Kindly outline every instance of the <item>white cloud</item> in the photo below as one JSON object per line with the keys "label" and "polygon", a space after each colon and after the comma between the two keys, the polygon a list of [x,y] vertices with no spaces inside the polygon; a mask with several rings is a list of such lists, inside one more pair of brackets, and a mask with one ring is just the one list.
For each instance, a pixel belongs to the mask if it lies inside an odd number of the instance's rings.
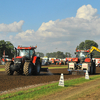
{"label": "white cloud", "polygon": [[24,22],[23,20],[19,21],[18,23],[16,22],[14,22],[8,25],[3,23],[1,24],[0,25],[0,31],[3,32],[18,32],[22,31],[22,26]]}
{"label": "white cloud", "polygon": [[15,35],[17,36],[14,36],[10,35],[9,39],[14,43],[16,44],[23,45],[23,44],[26,45],[30,42],[35,41],[37,41],[38,37],[37,39],[37,34],[33,31],[35,30],[26,30],[24,33],[24,31],[17,34]]}
{"label": "white cloud", "polygon": [[76,17],[66,18],[67,19],[53,21],[51,20],[48,22],[47,23],[43,22],[39,29],[35,32],[34,30],[27,30],[19,33],[14,37],[15,36],[10,36],[9,39],[11,41],[15,44],[18,45],[26,45],[28,46],[33,45],[33,46],[37,44],[38,48],[38,51],[47,52],[52,52],[56,51],[61,50],[64,52],[73,52],[74,54],[75,49],[80,42],[87,40],[93,40],[98,42],[96,43],[98,43],[100,35],[100,19],[97,15],[97,9],[95,9],[90,5],[84,5],[78,9],[76,15]]}
{"label": "white cloud", "polygon": [[[32,41],[32,39],[31,38],[34,38],[34,37],[36,35],[35,33],[34,30],[28,30],[24,32],[25,31],[21,32],[16,35],[15,39],[17,39],[20,38],[25,41],[27,39],[27,41]],[[35,35],[34,34],[35,34]]]}
{"label": "white cloud", "polygon": [[38,31],[42,31],[50,28],[54,26],[52,25],[56,24],[51,20],[50,21],[46,23],[44,21],[41,26],[38,30]]}
{"label": "white cloud", "polygon": [[77,16],[77,18],[81,18],[89,20],[99,17],[97,15],[97,9],[92,8],[92,7],[89,3],[88,5],[84,5],[77,10],[76,18]]}

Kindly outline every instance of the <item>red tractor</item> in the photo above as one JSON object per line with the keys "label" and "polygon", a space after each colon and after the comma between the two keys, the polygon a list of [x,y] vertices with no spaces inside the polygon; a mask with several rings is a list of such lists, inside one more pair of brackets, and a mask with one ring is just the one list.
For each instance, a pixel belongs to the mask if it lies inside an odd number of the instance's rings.
{"label": "red tractor", "polygon": [[12,59],[12,61],[7,61],[5,65],[5,73],[8,75],[13,75],[14,71],[16,71],[16,73],[21,74],[25,74],[26,76],[34,74],[36,75],[40,74],[40,71],[48,71],[48,69],[46,68],[41,68],[41,61],[40,57],[36,56],[35,54],[35,50],[34,49],[38,48],[36,47],[23,47],[17,46],[19,47],[15,48],[16,54],[15,58]]}
{"label": "red tractor", "polygon": [[96,61],[92,60],[92,53],[90,53],[91,49],[87,50],[77,50],[76,48],[76,53],[75,51],[76,57],[74,58],[72,58],[72,60],[68,62],[68,69],[69,73],[75,74],[76,72],[76,74],[79,73],[81,74],[82,71],[83,75],[86,71],[86,70],[91,74],[95,74],[96,70],[95,62]]}

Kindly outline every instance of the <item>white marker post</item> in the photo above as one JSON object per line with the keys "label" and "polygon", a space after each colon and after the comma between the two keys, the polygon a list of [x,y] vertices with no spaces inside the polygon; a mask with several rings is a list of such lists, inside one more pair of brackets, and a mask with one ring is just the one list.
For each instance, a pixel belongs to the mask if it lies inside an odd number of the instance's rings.
{"label": "white marker post", "polygon": [[61,74],[58,86],[60,86],[64,87],[64,77],[62,72]]}
{"label": "white marker post", "polygon": [[89,79],[89,75],[87,70],[86,69],[85,78],[85,79]]}

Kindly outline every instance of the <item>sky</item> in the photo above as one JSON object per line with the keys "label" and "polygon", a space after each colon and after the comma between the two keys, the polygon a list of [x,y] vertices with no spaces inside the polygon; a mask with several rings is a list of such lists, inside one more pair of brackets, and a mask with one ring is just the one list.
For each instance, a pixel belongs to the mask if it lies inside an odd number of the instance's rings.
{"label": "sky", "polygon": [[85,40],[91,40],[95,41],[98,45],[98,48],[100,48],[100,0],[0,0],[0,40],[10,41],[16,48],[18,45],[25,46],[37,46],[36,52],[43,52],[44,54],[54,52],[60,51],[66,53],[64,52],[69,52],[73,55],[77,46],[82,42],[85,42]]}

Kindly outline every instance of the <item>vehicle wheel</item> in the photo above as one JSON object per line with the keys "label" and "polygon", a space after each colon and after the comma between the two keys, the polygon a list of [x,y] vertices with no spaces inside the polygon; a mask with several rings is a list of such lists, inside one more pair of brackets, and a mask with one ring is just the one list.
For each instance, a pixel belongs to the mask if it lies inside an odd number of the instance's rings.
{"label": "vehicle wheel", "polygon": [[93,63],[91,63],[90,72],[90,74],[93,74]]}
{"label": "vehicle wheel", "polygon": [[35,67],[35,71],[34,74],[36,75],[40,74],[41,66],[40,61],[41,60],[37,59]]}
{"label": "vehicle wheel", "polygon": [[6,62],[5,67],[5,73],[8,75],[13,75],[14,71],[12,71],[10,67],[12,63],[13,62]]}
{"label": "vehicle wheel", "polygon": [[72,74],[71,70],[70,72],[69,70],[69,75]]}
{"label": "vehicle wheel", "polygon": [[26,76],[31,75],[32,75],[33,67],[33,66],[31,62],[25,62],[23,69],[23,71]]}
{"label": "vehicle wheel", "polygon": [[93,74],[97,73],[96,72],[96,66],[94,61],[93,66]]}

